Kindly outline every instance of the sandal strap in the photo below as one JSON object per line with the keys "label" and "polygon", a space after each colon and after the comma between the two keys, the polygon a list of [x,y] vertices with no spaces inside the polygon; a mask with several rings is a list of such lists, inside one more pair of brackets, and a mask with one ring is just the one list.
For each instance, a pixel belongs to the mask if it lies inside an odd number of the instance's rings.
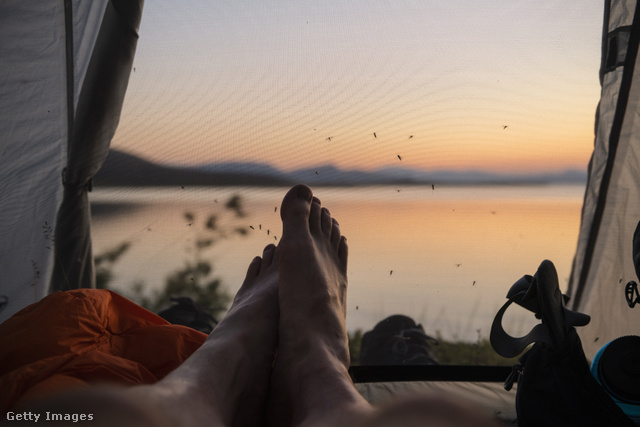
{"label": "sandal strap", "polygon": [[[572,327],[583,326],[589,323],[591,316],[566,309],[567,296],[560,294],[556,270],[550,261],[544,260],[534,276],[525,275],[512,286],[507,295],[508,300],[500,309],[496,315],[492,324],[490,336],[490,341],[495,351],[504,357],[514,357],[521,353],[530,343],[539,342],[544,343],[553,348],[558,349],[565,341],[566,332]],[[509,306],[514,302],[535,314],[537,318],[542,319],[542,323],[534,326],[530,332],[522,337],[513,337],[504,330],[502,323],[503,316]]]}

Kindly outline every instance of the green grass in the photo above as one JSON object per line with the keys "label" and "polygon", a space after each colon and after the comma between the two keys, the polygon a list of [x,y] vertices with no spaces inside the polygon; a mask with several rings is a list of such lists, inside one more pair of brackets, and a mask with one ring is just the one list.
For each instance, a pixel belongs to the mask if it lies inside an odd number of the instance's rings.
{"label": "green grass", "polygon": [[441,364],[454,365],[475,365],[494,366],[498,365],[511,366],[517,363],[520,356],[512,358],[506,358],[497,354],[487,338],[474,343],[459,341],[446,341],[439,337],[439,344],[432,347],[435,357]]}
{"label": "green grass", "polygon": [[[518,360],[521,355],[511,358],[505,358],[496,353],[492,347],[488,339],[481,339],[476,342],[454,341],[450,341],[443,339],[438,333],[437,337],[439,344],[432,346],[433,354],[440,364],[447,365],[471,365],[494,366],[513,366]],[[349,335],[349,346],[351,357],[351,365],[358,365],[363,330],[357,330]]]}

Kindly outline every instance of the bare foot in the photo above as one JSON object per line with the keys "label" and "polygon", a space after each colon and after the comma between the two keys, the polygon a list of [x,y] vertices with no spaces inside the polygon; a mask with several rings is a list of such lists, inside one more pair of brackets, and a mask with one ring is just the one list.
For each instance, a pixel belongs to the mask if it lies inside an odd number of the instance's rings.
{"label": "bare foot", "polygon": [[[369,404],[358,394],[348,374],[349,356],[345,321],[347,280],[347,240],[341,235],[338,223],[313,195],[308,187],[300,185],[292,188],[284,198],[281,209],[283,224],[282,238],[278,247],[279,261],[279,300],[280,312],[278,353],[273,375],[274,393],[280,393],[285,404],[280,406],[281,411],[290,408],[293,425],[325,425],[329,426],[352,425],[372,410]],[[277,396],[271,396],[273,402],[277,402]]]}
{"label": "bare foot", "polygon": [[245,388],[242,399],[237,405],[232,424],[233,427],[257,426],[263,423],[270,376],[274,362],[278,337],[277,327],[279,318],[278,297],[278,257],[277,250],[274,245],[269,245],[264,249],[262,259],[255,257],[248,270],[246,278],[236,296],[231,308],[219,326],[230,316],[229,320],[234,319],[232,328],[243,330],[248,359],[246,367],[251,373],[251,377],[244,384]]}
{"label": "bare foot", "polygon": [[273,365],[278,335],[278,256],[274,244],[264,248],[263,256],[254,258],[250,265],[245,279],[228,313],[200,347],[183,363],[163,379],[154,384],[128,387],[106,386],[89,387],[55,395],[38,402],[32,402],[29,408],[43,413],[47,411],[70,413],[91,413],[92,423],[99,427],[116,425],[200,427],[204,425],[223,426],[256,426],[262,423],[271,370]]}
{"label": "bare foot", "polygon": [[278,282],[277,253],[274,245],[269,245],[264,250],[262,258],[256,256],[249,266],[246,277],[234,300],[233,304],[224,318],[198,350],[178,368],[157,384],[157,390],[148,389],[146,393],[152,393],[152,397],[158,394],[176,399],[171,406],[179,411],[180,417],[177,421],[184,425],[192,424],[185,421],[185,417],[197,417],[200,425],[255,426],[262,423],[269,380],[274,360],[278,334]]}

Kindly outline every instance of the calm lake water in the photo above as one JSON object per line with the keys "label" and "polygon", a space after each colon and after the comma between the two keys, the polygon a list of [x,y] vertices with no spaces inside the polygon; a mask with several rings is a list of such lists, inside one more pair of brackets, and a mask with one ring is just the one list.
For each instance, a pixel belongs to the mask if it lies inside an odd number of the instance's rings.
{"label": "calm lake water", "polygon": [[[470,341],[488,337],[492,320],[511,285],[524,274],[533,274],[542,260],[549,259],[556,265],[562,290],[566,289],[578,235],[584,185],[541,185],[537,186],[432,186],[333,188],[314,188],[314,192],[339,220],[343,234],[348,237],[350,256],[349,265],[348,328],[368,330],[386,316],[401,313],[412,317],[424,326],[428,334]],[[248,230],[246,236],[235,235],[218,241],[202,254],[214,264],[214,275],[221,278],[228,291],[235,293],[243,280],[247,265],[269,243],[277,243],[281,230],[279,207],[287,188],[261,188],[231,187],[179,188],[96,188],[90,196],[95,208],[93,220],[94,253],[99,254],[125,241],[131,242],[131,249],[116,263],[113,289],[126,289],[137,281],[143,281],[150,289],[160,287],[168,274],[182,267],[187,260],[193,258],[196,238],[206,236],[205,222],[210,215],[217,215],[217,225],[228,230],[238,227]],[[512,334],[523,335],[536,321],[531,314],[514,308],[508,311],[504,327]],[[238,218],[223,206],[234,195],[240,195],[246,217]]]}

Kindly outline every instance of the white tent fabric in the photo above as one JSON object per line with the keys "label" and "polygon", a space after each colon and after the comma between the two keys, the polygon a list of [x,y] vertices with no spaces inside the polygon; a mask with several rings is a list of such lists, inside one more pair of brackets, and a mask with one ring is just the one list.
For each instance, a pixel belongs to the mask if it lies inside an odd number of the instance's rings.
{"label": "white tent fabric", "polygon": [[[0,79],[0,133],[4,137],[1,148],[0,189],[0,322],[25,306],[42,298],[50,287],[49,279],[54,269],[54,260],[62,266],[72,263],[54,244],[59,234],[57,219],[65,195],[63,173],[67,169],[67,179],[78,170],[89,170],[81,179],[72,183],[84,187],[101,164],[106,152],[101,159],[86,153],[105,143],[107,148],[117,124],[124,90],[113,90],[115,100],[98,101],[105,105],[98,108],[85,100],[95,94],[95,87],[104,86],[107,91],[115,86],[108,81],[124,77],[125,88],[133,56],[122,46],[124,61],[112,61],[127,72],[101,83],[96,71],[101,65],[98,59],[104,55],[104,40],[98,50],[98,42],[108,36],[115,40],[107,30],[115,16],[120,18],[120,27],[128,25],[137,30],[137,22],[121,18],[133,7],[126,5],[124,15],[108,0],[91,1],[67,0],[44,2],[26,2],[18,0],[0,2],[0,53],[3,63]],[[106,132],[87,131],[91,126],[110,129]],[[76,287],[85,287],[85,283],[70,277]],[[73,143],[76,147],[69,158],[69,148]],[[80,215],[89,218],[87,210]]]}
{"label": "white tent fabric", "polygon": [[640,37],[640,7],[636,1],[624,0],[606,1],[601,72],[601,99],[596,116],[595,144],[589,168],[589,180],[585,194],[579,240],[569,287],[571,309],[591,315],[591,323],[579,331],[587,357],[592,358],[601,346],[620,336],[640,333],[640,314],[626,305],[624,287],[629,280],[637,280],[632,254],[632,237],[640,216],[640,67],[637,54]]}
{"label": "white tent fabric", "polygon": [[[4,63],[0,84],[0,132],[3,136],[0,182],[2,198],[0,213],[0,241],[14,244],[3,244],[0,250],[0,265],[2,293],[7,299],[7,307],[0,312],[0,320],[4,320],[21,308],[40,299],[46,294],[53,265],[53,239],[57,210],[63,195],[61,175],[67,159],[67,142],[69,138],[67,98],[67,68],[65,8],[63,2],[34,3],[16,0],[2,2],[0,14],[0,55]],[[74,87],[74,110],[101,20],[107,0],[91,2],[74,2]]]}

